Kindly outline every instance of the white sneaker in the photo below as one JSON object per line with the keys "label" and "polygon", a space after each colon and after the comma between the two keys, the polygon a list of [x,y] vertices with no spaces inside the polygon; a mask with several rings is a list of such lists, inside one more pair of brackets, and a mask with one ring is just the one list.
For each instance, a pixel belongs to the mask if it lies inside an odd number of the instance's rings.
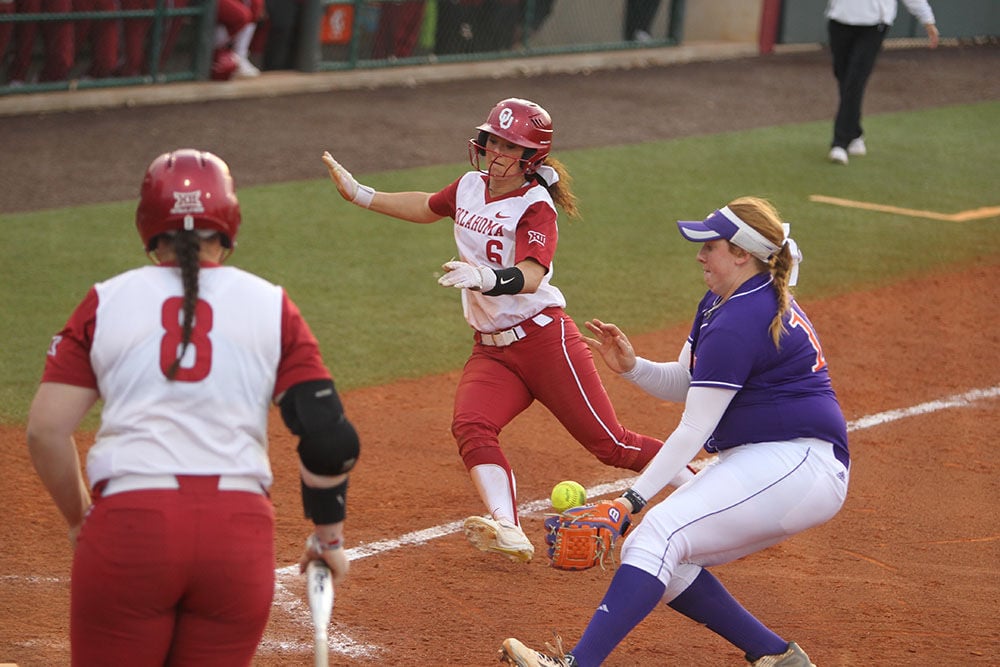
{"label": "white sneaker", "polygon": [[248,59],[235,53],[237,65],[233,75],[234,78],[253,78],[260,75],[260,70]]}
{"label": "white sneaker", "polygon": [[846,165],[848,164],[848,153],[844,148],[835,146],[831,148],[828,157],[830,161],[837,164]]}
{"label": "white sneaker", "polygon": [[534,548],[520,527],[505,519],[495,520],[489,517],[471,516],[464,521],[464,532],[468,541],[479,550],[497,553],[504,555],[513,561],[530,562],[534,553]]}
{"label": "white sneaker", "polygon": [[857,137],[848,144],[847,149],[848,156],[865,156],[867,152],[865,143],[863,137]]}

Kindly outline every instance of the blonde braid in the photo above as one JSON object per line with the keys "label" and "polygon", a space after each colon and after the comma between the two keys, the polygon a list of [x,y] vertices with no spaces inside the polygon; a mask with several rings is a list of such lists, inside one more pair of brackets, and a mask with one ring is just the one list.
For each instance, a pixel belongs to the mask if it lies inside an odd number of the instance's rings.
{"label": "blonde braid", "polygon": [[787,331],[783,321],[791,306],[792,295],[789,283],[793,264],[791,252],[788,246],[784,243],[784,232],[778,211],[768,200],[759,197],[748,196],[737,198],[728,204],[729,208],[745,222],[773,243],[780,247],[777,253],[767,262],[756,260],[771,273],[773,280],[772,284],[778,303],[777,311],[769,327],[769,331],[776,348],[780,348],[780,339]]}

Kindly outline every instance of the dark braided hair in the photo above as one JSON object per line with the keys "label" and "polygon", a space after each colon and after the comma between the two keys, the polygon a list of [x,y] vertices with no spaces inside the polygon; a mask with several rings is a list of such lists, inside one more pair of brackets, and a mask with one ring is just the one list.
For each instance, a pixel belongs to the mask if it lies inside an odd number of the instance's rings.
{"label": "dark braided hair", "polygon": [[173,380],[180,366],[181,361],[190,343],[199,291],[198,277],[200,268],[199,257],[201,239],[197,232],[184,230],[176,232],[166,237],[172,244],[180,268],[184,294],[181,350],[167,371],[168,380]]}

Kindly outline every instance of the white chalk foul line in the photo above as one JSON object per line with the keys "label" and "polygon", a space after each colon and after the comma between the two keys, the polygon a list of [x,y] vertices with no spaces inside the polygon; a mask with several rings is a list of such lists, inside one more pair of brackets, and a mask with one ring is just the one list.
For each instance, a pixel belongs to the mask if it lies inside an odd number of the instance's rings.
{"label": "white chalk foul line", "polygon": [[966,407],[975,402],[1000,396],[1000,385],[989,388],[972,390],[967,392],[942,399],[928,402],[908,408],[888,411],[860,418],[848,423],[848,431],[860,430],[880,425],[908,417],[926,414],[949,408]]}

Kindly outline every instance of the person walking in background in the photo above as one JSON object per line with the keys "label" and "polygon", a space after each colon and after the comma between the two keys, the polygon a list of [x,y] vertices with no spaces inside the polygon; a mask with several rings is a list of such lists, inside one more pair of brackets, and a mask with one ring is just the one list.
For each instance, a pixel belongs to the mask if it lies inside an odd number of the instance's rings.
{"label": "person walking in background", "polygon": [[[602,664],[615,647],[661,602],[723,637],[743,652],[748,662],[761,667],[809,667],[812,663],[799,646],[774,633],[739,604],[708,569],[749,555],[832,518],[843,505],[848,487],[849,459],[846,423],[830,380],[827,362],[814,328],[792,295],[801,254],[772,204],[757,197],[741,197],[699,222],[677,222],[682,237],[701,244],[697,256],[708,290],[697,307],[694,323],[676,361],[654,362],[637,357],[627,337],[615,325],[592,319],[586,326],[597,337],[586,339],[613,370],[658,398],[685,403],[681,421],[658,454],[621,498],[611,502],[627,514],[637,514],[702,447],[719,458],[653,508],[628,536],[621,549],[621,564],[578,643],[569,654],[550,656],[532,650],[514,637],[503,641],[500,659],[518,667],[592,667]],[[687,663],[706,664],[713,661],[688,659]]]}
{"label": "person walking in background", "polygon": [[[830,48],[832,56],[833,72],[837,81],[839,101],[834,123],[832,144],[827,158],[835,164],[848,165],[849,156],[864,156],[867,152],[861,121],[863,100],[867,84],[886,35],[897,15],[897,0],[828,0],[826,12]],[[933,12],[927,0],[902,0],[909,12],[921,22],[928,36],[930,49],[936,48],[939,42],[939,35]]]}
{"label": "person walking in background", "polygon": [[[474,345],[457,387],[451,429],[460,454],[489,515],[468,517],[464,523],[465,536],[474,547],[528,563],[535,550],[519,524],[515,475],[499,444],[500,430],[538,399],[579,442],[603,463],[639,472],[663,445],[659,439],[634,433],[620,424],[582,335],[564,310],[567,301],[552,282],[553,260],[558,241],[557,206],[574,218],[579,214],[566,167],[550,155],[553,138],[552,118],[541,106],[525,99],[509,98],[496,104],[469,143],[469,159],[474,168],[438,192],[380,192],[360,183],[327,152],[322,157],[342,197],[364,208],[405,221],[428,224],[451,217],[459,258],[444,264],[445,273],[437,280],[442,286],[460,289],[465,318],[474,331]],[[678,473],[678,484],[691,477],[690,470]]]}
{"label": "person walking in background", "polygon": [[[350,570],[343,546],[347,478],[359,454],[360,441],[344,411],[315,339],[300,312],[281,287],[223,263],[234,248],[242,216],[228,165],[213,154],[184,148],[155,158],[144,175],[135,222],[145,249],[157,265],[131,270],[94,285],[50,344],[41,382],[28,413],[27,440],[32,464],[67,523],[74,552],[71,581],[70,634],[73,665],[178,665],[249,666],[268,619],[275,588],[274,513],[267,492],[273,480],[267,452],[268,407],[277,402],[286,425],[299,439],[302,503],[315,526],[300,560],[300,571],[312,560],[324,560],[338,583]],[[86,482],[81,471],[73,434],[97,399],[103,399],[100,428],[86,456]]]}

